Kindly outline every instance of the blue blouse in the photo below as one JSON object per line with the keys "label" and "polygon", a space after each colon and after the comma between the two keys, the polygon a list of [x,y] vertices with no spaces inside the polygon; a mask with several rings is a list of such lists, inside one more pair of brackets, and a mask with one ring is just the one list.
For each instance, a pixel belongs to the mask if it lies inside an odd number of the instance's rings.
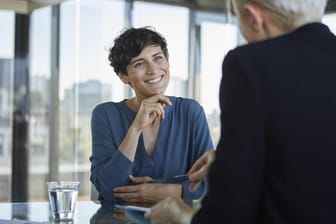
{"label": "blue blouse", "polygon": [[[91,124],[92,138],[91,173],[90,179],[103,199],[109,201],[114,200],[113,192],[113,188],[130,184],[129,175],[138,176],[148,176],[152,178],[164,178],[187,173],[197,159],[209,149],[213,149],[213,145],[204,111],[200,104],[192,99],[176,97],[170,97],[173,106],[164,107],[165,113],[165,118],[161,121],[159,133],[155,149],[151,158],[147,153],[144,146],[142,135],[140,136],[134,163],[121,153],[118,149],[137,113],[129,108],[124,101],[116,103],[112,102],[103,103],[99,105],[93,110]],[[183,190],[182,194],[184,199],[196,199],[202,197],[206,190],[206,184],[204,180],[195,192],[190,192],[188,188],[190,183],[182,183]]]}

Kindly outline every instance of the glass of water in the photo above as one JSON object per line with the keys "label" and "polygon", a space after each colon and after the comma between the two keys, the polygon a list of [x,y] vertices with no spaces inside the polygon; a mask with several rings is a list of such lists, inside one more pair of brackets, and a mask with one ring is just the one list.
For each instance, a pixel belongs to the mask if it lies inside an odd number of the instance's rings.
{"label": "glass of water", "polygon": [[77,181],[50,181],[52,182],[47,182],[49,199],[50,205],[54,219],[59,220],[72,220],[74,216],[74,214],[79,188],[79,182]]}

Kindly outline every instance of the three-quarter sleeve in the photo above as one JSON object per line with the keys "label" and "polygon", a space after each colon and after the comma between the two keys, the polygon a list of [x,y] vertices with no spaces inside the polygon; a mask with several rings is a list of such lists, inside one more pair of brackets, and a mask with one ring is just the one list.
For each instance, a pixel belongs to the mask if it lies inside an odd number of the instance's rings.
{"label": "three-quarter sleeve", "polygon": [[[90,157],[91,163],[91,180],[102,197],[106,200],[114,200],[113,193],[113,188],[119,186],[128,184],[128,177],[132,170],[134,164],[119,151],[118,147],[120,143],[120,139],[110,130],[119,130],[123,128],[116,122],[115,127],[111,128],[109,119],[108,112],[100,107],[96,107],[92,113],[91,127],[92,137],[92,156]],[[109,113],[116,113],[118,112],[112,111]]]}

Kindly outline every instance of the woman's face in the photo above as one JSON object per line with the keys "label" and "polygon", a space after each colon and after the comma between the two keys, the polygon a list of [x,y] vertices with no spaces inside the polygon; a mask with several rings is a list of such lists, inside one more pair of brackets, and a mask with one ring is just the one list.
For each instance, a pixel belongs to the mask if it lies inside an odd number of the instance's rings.
{"label": "woman's face", "polygon": [[130,63],[126,67],[128,75],[122,75],[121,79],[126,83],[129,83],[135,91],[137,97],[141,99],[147,98],[153,95],[160,94],[164,94],[168,85],[170,77],[169,66],[169,62],[159,45],[150,45],[145,47],[139,55],[131,59]]}

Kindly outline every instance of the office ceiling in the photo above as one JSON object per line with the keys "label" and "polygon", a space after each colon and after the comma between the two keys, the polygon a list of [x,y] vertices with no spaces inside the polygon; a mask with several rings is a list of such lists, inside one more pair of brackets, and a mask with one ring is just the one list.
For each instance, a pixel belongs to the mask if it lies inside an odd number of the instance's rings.
{"label": "office ceiling", "polygon": [[13,10],[17,12],[18,13],[26,14],[29,13],[35,9],[46,6],[56,4],[60,4],[58,3],[62,2],[66,0],[0,0],[0,9],[4,9]]}
{"label": "office ceiling", "polygon": [[336,10],[336,0],[329,0],[328,3],[327,8],[327,12],[334,12],[335,14]]}
{"label": "office ceiling", "polygon": [[[225,12],[228,7],[226,0],[139,0],[145,2],[153,2],[167,4],[179,5],[188,7],[196,9],[201,9],[209,11],[221,12]],[[18,13],[22,13],[24,14],[29,13],[34,9],[49,5],[58,4],[62,2],[68,0],[0,0],[0,9],[7,9],[14,10]],[[336,0],[328,0],[327,13],[336,12]],[[126,0],[129,1],[136,1],[134,0]]]}
{"label": "office ceiling", "polygon": [[[140,1],[149,2],[159,2],[171,4],[184,5],[194,8],[201,8],[206,10],[217,11],[226,11],[227,6],[228,6],[227,2],[229,1],[225,0],[142,0]],[[336,12],[336,0],[328,0],[327,11],[326,9],[327,13],[329,13]]]}

